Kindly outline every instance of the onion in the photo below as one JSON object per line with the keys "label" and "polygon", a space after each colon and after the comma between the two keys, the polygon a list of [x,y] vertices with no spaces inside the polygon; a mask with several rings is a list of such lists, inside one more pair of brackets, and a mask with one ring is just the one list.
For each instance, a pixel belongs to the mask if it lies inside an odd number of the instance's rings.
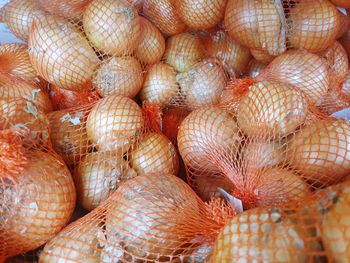
{"label": "onion", "polygon": [[306,118],[308,110],[308,106],[306,101],[298,90],[277,82],[261,81],[250,87],[249,92],[243,97],[238,109],[237,118],[237,122],[239,126],[244,132],[247,135],[251,137],[278,138],[286,136],[296,130],[299,126],[303,124]]}
{"label": "onion", "polygon": [[83,21],[84,30],[93,46],[103,53],[116,56],[127,55],[131,54],[138,45],[141,33],[141,25],[137,11],[130,3],[125,0],[98,0],[92,2],[86,9],[84,12]]}
{"label": "onion", "polygon": [[199,29],[209,29],[213,27],[217,24],[223,19],[225,11],[227,0],[213,0],[209,1],[203,0],[183,0],[181,1],[175,1],[175,7],[177,8],[180,18],[189,28],[198,30]]}
{"label": "onion", "polygon": [[53,1],[49,0],[39,0],[36,2],[38,2],[42,9],[46,11],[55,15],[64,16],[65,18],[72,19],[77,19],[81,17],[83,12],[86,7],[92,0],[71,0],[68,2],[65,0],[57,0]]}
{"label": "onion", "polygon": [[347,176],[350,172],[350,125],[344,120],[325,119],[327,120],[320,120],[302,129],[291,138],[288,145],[287,158],[294,169],[314,185],[319,186],[327,186],[338,182]]}
{"label": "onion", "polygon": [[249,49],[236,43],[235,41],[222,30],[218,30],[214,36],[210,37],[206,44],[206,49],[209,53],[210,57],[220,59],[221,63],[225,69],[231,76],[240,75],[243,73],[251,57]]}
{"label": "onion", "polygon": [[329,88],[330,82],[330,78],[327,61],[314,54],[309,53],[302,51],[290,51],[276,58],[269,66],[266,70],[271,78],[294,86],[304,93],[309,102],[317,106],[321,103],[324,96]]}
{"label": "onion", "polygon": [[97,92],[103,97],[111,95],[116,95],[128,97],[132,98],[135,97],[141,88],[143,83],[142,69],[141,65],[135,58],[131,57],[114,57],[109,60],[105,61],[98,70],[96,75],[93,79],[93,83],[96,88]]}
{"label": "onion", "polygon": [[126,0],[130,3],[137,9],[138,13],[141,13],[142,12],[143,4],[144,0]]}
{"label": "onion", "polygon": [[350,97],[350,70],[347,74],[347,75],[342,85],[341,92],[343,92],[345,95]]}
{"label": "onion", "polygon": [[252,77],[253,78],[257,77],[266,67],[268,65],[264,64],[263,64],[254,59],[252,59],[249,63],[247,69],[248,76]]}
{"label": "onion", "polygon": [[235,121],[231,115],[225,111],[214,107],[205,109],[201,109],[194,111],[188,115],[180,125],[178,135],[178,143],[179,151],[186,165],[194,169],[198,169],[206,171],[208,173],[218,171],[219,167],[216,161],[212,159],[213,154],[225,154],[225,151],[229,151],[233,154],[238,151],[238,147],[240,139],[238,132],[238,127]]}
{"label": "onion", "polygon": [[253,49],[250,50],[250,51],[253,57],[259,62],[263,64],[268,64],[272,61],[273,61],[276,56],[271,55],[267,52],[263,50]]}
{"label": "onion", "polygon": [[146,74],[144,83],[142,88],[140,92],[140,97],[142,101],[148,101],[146,102],[156,103],[163,107],[167,106],[170,102],[177,94],[179,90],[179,86],[176,79],[176,73],[174,69],[170,66],[166,64],[160,63],[152,66]]}
{"label": "onion", "polygon": [[185,96],[185,102],[188,107],[192,109],[199,108],[203,106],[209,106],[217,104],[219,102],[221,94],[225,87],[227,82],[227,78],[223,69],[216,61],[209,61],[204,61],[197,64],[187,72],[181,73],[176,76],[177,80],[180,85],[182,95]]}
{"label": "onion", "polygon": [[35,0],[11,0],[8,4],[3,7],[4,12],[3,13],[3,19],[13,33],[15,35],[19,38],[23,40],[28,40],[32,25],[34,17],[37,16],[42,16],[43,14]]}
{"label": "onion", "polygon": [[61,18],[47,15],[39,18],[35,22],[28,42],[30,59],[34,67],[38,74],[51,83],[65,89],[72,90],[90,90],[91,78],[96,65],[99,61],[96,55],[83,35],[74,25]]}
{"label": "onion", "polygon": [[73,212],[75,205],[75,190],[73,181],[66,167],[52,154],[37,150],[28,151],[23,149],[19,140],[15,133],[2,133],[0,141],[0,148],[8,150],[1,150],[1,186],[3,191],[0,197],[1,201],[2,221],[7,223],[0,225],[0,230],[2,234],[2,254],[6,257],[23,253],[36,248],[42,245],[57,234],[68,221]]}
{"label": "onion", "polygon": [[76,168],[73,176],[77,190],[77,195],[78,203],[84,208],[88,210],[92,210],[98,206],[104,201],[118,188],[120,184],[127,180],[136,176],[136,172],[132,169],[130,169],[128,162],[124,160],[122,156],[118,156],[114,155],[110,152],[93,152],[83,157]]}
{"label": "onion", "polygon": [[152,173],[159,174],[163,173],[168,174],[178,174],[179,168],[179,162],[177,153],[176,149],[166,136],[153,132],[152,132],[147,134],[138,142],[136,147],[130,152],[130,163],[133,169],[139,174],[148,174]]}
{"label": "onion", "polygon": [[258,49],[263,50],[272,56],[276,56],[283,53],[286,49],[286,22],[283,7],[281,1],[266,1],[244,0],[236,0],[234,1],[230,0],[227,5],[225,17],[225,26],[227,29],[229,34],[239,43],[252,49]]}
{"label": "onion", "polygon": [[5,74],[15,76],[29,82],[37,82],[37,74],[30,61],[27,46],[28,45],[16,43],[6,44],[0,45],[0,71]]}
{"label": "onion", "polygon": [[296,3],[294,7],[290,9],[289,23],[291,27],[288,38],[292,47],[299,49],[303,49],[312,52],[319,52],[329,47],[335,40],[341,25],[341,17],[336,7],[327,0],[320,0],[316,6],[314,0],[304,0]]}
{"label": "onion", "polygon": [[128,98],[112,95],[100,100],[93,108],[88,117],[86,127],[89,140],[96,145],[99,150],[108,151],[115,151],[125,153],[141,132],[144,126],[144,120],[142,115],[142,111],[136,103]]}
{"label": "onion", "polygon": [[148,19],[162,31],[166,35],[174,35],[182,33],[185,29],[185,25],[179,17],[178,13],[176,9],[173,4],[173,0],[143,0],[143,12],[146,18]]}
{"label": "onion", "polygon": [[219,188],[223,189],[228,192],[232,190],[234,186],[230,180],[226,177],[222,176],[211,175],[207,175],[203,174],[194,178],[195,191],[203,201],[208,202],[214,198],[218,198],[223,196],[219,190],[218,191]]}
{"label": "onion", "polygon": [[164,55],[166,62],[175,68],[179,72],[184,72],[188,70],[203,58],[204,58],[204,48],[200,39],[198,36],[188,33],[184,33],[168,38],[166,45],[166,50]]}
{"label": "onion", "polygon": [[164,37],[157,27],[150,22],[146,19],[142,18],[141,22],[142,24],[142,31],[140,41],[135,51],[135,55],[142,63],[147,64],[155,64],[161,60],[165,51],[165,41]]}
{"label": "onion", "polygon": [[350,1],[348,0],[330,0],[333,4],[341,7],[350,8]]}

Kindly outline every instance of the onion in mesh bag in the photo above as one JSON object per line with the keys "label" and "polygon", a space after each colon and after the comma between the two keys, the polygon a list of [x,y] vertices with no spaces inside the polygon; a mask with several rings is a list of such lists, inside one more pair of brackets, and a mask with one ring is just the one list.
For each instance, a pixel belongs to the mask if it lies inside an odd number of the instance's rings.
{"label": "onion in mesh bag", "polygon": [[247,69],[247,75],[250,77],[254,78],[258,76],[267,66],[267,65],[261,63],[254,59],[252,59],[249,63]]}
{"label": "onion in mesh bag", "polygon": [[55,15],[59,15],[69,19],[77,19],[81,18],[83,11],[92,0],[72,0],[68,1],[64,0],[54,0],[56,1],[48,0],[37,0],[42,9],[46,11]]}
{"label": "onion in mesh bag", "polygon": [[276,56],[271,55],[267,52],[263,50],[255,49],[251,49],[250,51],[255,60],[256,60],[261,63],[265,64],[269,64]]}

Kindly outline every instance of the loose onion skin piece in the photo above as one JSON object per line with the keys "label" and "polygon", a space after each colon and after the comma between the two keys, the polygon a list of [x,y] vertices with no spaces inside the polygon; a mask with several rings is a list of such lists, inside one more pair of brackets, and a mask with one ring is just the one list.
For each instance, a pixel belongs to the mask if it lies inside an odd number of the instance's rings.
{"label": "loose onion skin piece", "polygon": [[282,83],[277,82],[261,81],[250,87],[249,92],[243,97],[238,109],[237,118],[237,122],[239,126],[244,132],[247,135],[251,137],[274,138],[278,138],[286,136],[296,130],[299,126],[303,124],[307,116],[308,106],[306,100],[299,91]]}
{"label": "loose onion skin piece", "polygon": [[185,25],[180,18],[172,0],[143,0],[143,12],[145,16],[149,20],[160,29],[163,34],[170,36],[182,33],[185,29]]}
{"label": "loose onion skin piece", "polygon": [[217,24],[223,19],[225,11],[227,0],[183,0],[181,1],[174,1],[177,10],[180,18],[190,29],[194,30],[205,29],[209,29],[213,27]]}
{"label": "loose onion skin piece", "polygon": [[65,0],[57,0],[53,1],[49,0],[37,0],[42,9],[46,11],[55,15],[63,16],[68,19],[77,19],[81,17],[84,10],[91,1],[92,0],[71,0],[68,2]]}
{"label": "loose onion skin piece", "polygon": [[140,17],[141,21],[142,31],[140,39],[140,42],[135,50],[135,54],[139,61],[145,64],[155,64],[161,60],[165,51],[165,41],[164,37],[158,28],[146,19]]}
{"label": "loose onion skin piece", "polygon": [[101,52],[105,54],[117,56],[129,55],[134,51],[138,44],[142,30],[140,20],[136,9],[127,0],[95,0],[89,5],[84,12],[83,19],[83,24],[85,32],[92,45]]}
{"label": "loose onion skin piece", "polygon": [[167,63],[175,68],[179,72],[184,72],[188,70],[198,62],[205,57],[204,47],[199,37],[195,35],[188,33],[182,33],[184,34],[179,34],[175,36],[170,37],[167,41],[166,46],[166,50],[164,56]]}
{"label": "loose onion skin piece", "polygon": [[307,180],[315,186],[327,186],[338,182],[345,178],[350,173],[350,126],[345,120],[326,119],[317,122],[303,128],[300,132],[293,135],[288,143],[289,147],[287,150],[287,158],[295,171],[299,173]]}
{"label": "loose onion skin piece", "polygon": [[318,1],[317,7],[313,0],[304,0],[296,4],[290,11],[289,23],[291,27],[289,34],[289,40],[292,47],[299,49],[303,49],[312,52],[321,52],[330,46],[334,41],[338,35],[341,25],[341,17],[336,7],[327,0]]}
{"label": "loose onion skin piece", "polygon": [[141,88],[143,83],[143,78],[142,69],[141,65],[139,61],[133,57],[114,57],[109,60],[107,60],[101,65],[93,79],[93,84],[100,96],[105,97],[111,95],[117,95],[131,98],[135,97]]}
{"label": "loose onion skin piece", "polygon": [[130,163],[132,167],[139,175],[144,174],[149,174],[153,173],[158,174],[164,173],[177,175],[179,170],[179,161],[176,149],[167,137],[159,133],[152,132],[147,134],[138,142],[136,147],[130,152]]}
{"label": "loose onion skin piece", "polygon": [[82,90],[89,90],[91,87],[91,78],[94,70],[99,60],[87,40],[79,30],[75,26],[64,19],[49,15],[45,15],[35,20],[34,26],[31,32],[28,44],[31,63],[40,76],[49,82],[62,88],[75,91]]}
{"label": "loose onion skin piece", "polygon": [[144,121],[141,108],[134,101],[129,98],[111,95],[98,102],[91,111],[88,117],[86,126],[87,130],[87,134],[90,141],[95,144],[98,149],[102,151],[114,151],[124,153],[128,150],[137,137],[142,131],[144,127]]}

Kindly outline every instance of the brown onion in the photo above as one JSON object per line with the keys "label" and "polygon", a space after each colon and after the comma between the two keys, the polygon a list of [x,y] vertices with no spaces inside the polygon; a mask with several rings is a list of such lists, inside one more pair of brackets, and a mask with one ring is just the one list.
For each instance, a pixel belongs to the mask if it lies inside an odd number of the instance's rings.
{"label": "brown onion", "polygon": [[141,23],[136,9],[127,0],[95,0],[89,5],[84,12],[83,19],[83,24],[86,35],[94,47],[103,53],[116,56],[128,55],[132,53],[138,45],[141,33]]}
{"label": "brown onion", "polygon": [[98,149],[102,151],[113,151],[125,153],[141,132],[144,126],[144,121],[141,109],[134,101],[128,98],[114,95],[111,95],[100,101],[93,107],[88,117],[86,127],[89,140],[96,145]]}
{"label": "brown onion", "polygon": [[147,20],[148,19],[141,18],[142,31],[140,39],[140,42],[135,50],[135,54],[139,61],[145,64],[155,64],[161,60],[165,51],[165,41],[164,37],[157,27]]}
{"label": "brown onion", "polygon": [[162,31],[165,35],[174,35],[182,33],[185,29],[185,25],[180,18],[176,9],[173,4],[173,0],[143,0],[143,11],[146,18],[147,18]]}
{"label": "brown onion", "polygon": [[209,61],[204,61],[197,64],[188,71],[177,75],[176,78],[180,86],[181,93],[185,98],[185,105],[192,109],[196,109],[205,106],[211,106],[216,104],[219,102],[221,94],[225,87],[227,82],[227,78],[223,69],[216,61],[211,61],[207,60]]}
{"label": "brown onion", "polygon": [[263,64],[254,59],[252,59],[249,63],[247,69],[248,76],[252,77],[253,78],[257,77],[267,66],[266,64]]}
{"label": "brown onion", "polygon": [[55,15],[64,16],[65,18],[72,19],[77,19],[81,17],[83,12],[86,7],[92,0],[72,0],[68,1],[64,0],[57,0],[53,1],[49,0],[38,0],[38,2],[43,10],[44,10]]}
{"label": "brown onion", "polygon": [[130,152],[130,163],[133,169],[139,174],[148,174],[152,173],[159,174],[164,173],[177,175],[179,168],[179,162],[177,153],[176,149],[167,137],[159,133],[152,132],[147,134],[138,142],[136,147]]}
{"label": "brown onion", "polygon": [[46,15],[36,20],[28,42],[30,59],[34,67],[38,74],[51,83],[65,89],[72,90],[88,90],[91,86],[91,77],[96,66],[99,61],[95,53],[82,33],[72,24],[62,18]]}
{"label": "brown onion", "polygon": [[184,72],[188,70],[195,64],[205,57],[204,48],[200,39],[198,36],[188,33],[184,33],[168,38],[166,45],[166,50],[164,55],[166,62],[175,68],[179,72]]}
{"label": "brown onion", "polygon": [[111,95],[116,95],[133,98],[137,95],[142,86],[143,80],[142,69],[141,65],[138,60],[132,57],[114,57],[110,59],[105,61],[97,71],[96,75],[93,79],[93,84],[100,96],[105,97]]}

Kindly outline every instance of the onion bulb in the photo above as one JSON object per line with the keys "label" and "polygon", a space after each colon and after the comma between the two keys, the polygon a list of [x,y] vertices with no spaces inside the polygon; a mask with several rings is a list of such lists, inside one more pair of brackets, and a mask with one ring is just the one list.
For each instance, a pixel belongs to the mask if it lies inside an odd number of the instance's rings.
{"label": "onion bulb", "polygon": [[234,153],[238,151],[238,146],[240,141],[239,130],[235,121],[231,115],[225,111],[214,107],[205,109],[201,109],[191,112],[180,125],[178,135],[178,143],[179,151],[186,165],[194,169],[198,169],[206,171],[207,173],[217,171],[219,168],[216,161],[212,158],[220,153],[225,154],[226,151]]}
{"label": "onion bulb", "polygon": [[145,64],[155,64],[161,60],[165,51],[165,41],[164,37],[157,27],[147,20],[148,19],[141,18],[142,28],[141,38],[140,42],[135,50],[135,54],[139,61]]}
{"label": "onion bulb", "polygon": [[149,70],[146,74],[144,83],[139,95],[142,101],[148,101],[146,102],[156,103],[163,107],[167,106],[179,91],[179,86],[176,79],[176,72],[170,65],[159,63],[151,66]]}
{"label": "onion bulb", "polygon": [[348,0],[330,0],[333,4],[341,7],[350,8],[350,1]]}
{"label": "onion bulb", "polygon": [[100,96],[105,97],[111,95],[116,95],[134,98],[142,87],[143,81],[142,68],[140,63],[135,58],[131,57],[114,57],[109,60],[105,61],[98,70],[95,77],[93,79],[93,84]]}
{"label": "onion bulb", "polygon": [[265,69],[267,65],[265,64],[263,64],[254,59],[252,59],[249,63],[247,68],[247,72],[248,76],[252,77],[253,78],[257,77]]}
{"label": "onion bulb", "polygon": [[253,49],[250,50],[250,51],[255,60],[256,60],[261,63],[265,64],[269,64],[276,56],[271,55],[267,52],[263,50]]}
{"label": "onion bulb", "polygon": [[185,29],[185,25],[180,18],[176,9],[173,4],[174,1],[170,0],[143,0],[143,12],[146,18],[148,19],[161,30],[162,33],[169,36],[178,34],[182,33]]}
{"label": "onion bulb", "polygon": [[248,47],[252,49],[259,49],[264,51],[273,56],[281,55],[286,49],[286,22],[283,7],[281,1],[266,1],[244,0],[238,0],[232,1],[232,0],[228,2],[225,15],[225,26],[227,29],[229,34],[240,44]]}
{"label": "onion bulb", "polygon": [[130,168],[128,162],[123,159],[123,156],[118,156],[114,155],[110,152],[94,152],[88,154],[81,159],[75,170],[73,178],[76,186],[78,203],[84,208],[88,210],[92,210],[98,206],[104,201],[118,188],[120,184],[127,180],[137,176],[136,172]]}
{"label": "onion bulb", "polygon": [[6,182],[3,186],[3,193],[0,197],[1,201],[0,206],[2,213],[2,221],[7,223],[0,226],[2,249],[5,253],[5,256],[9,256],[23,253],[36,248],[42,245],[52,238],[65,226],[73,212],[75,205],[75,189],[73,181],[69,172],[65,165],[53,155],[39,150],[24,150],[17,138],[15,133],[7,133],[5,137],[2,132],[0,139],[0,148],[8,151],[1,151],[1,181]]}
{"label": "onion bulb", "polygon": [[244,95],[238,109],[237,118],[237,122],[239,126],[244,132],[247,135],[251,137],[274,138],[278,138],[286,136],[296,130],[299,126],[303,124],[306,118],[308,110],[307,102],[299,91],[286,85],[277,82],[261,81],[250,87],[249,92]]}
{"label": "onion bulb", "polygon": [[23,40],[28,40],[34,18],[36,16],[40,16],[44,15],[44,12],[40,10],[39,6],[35,0],[11,0],[8,4],[3,7],[3,19],[13,33],[17,37]]}
{"label": "onion bulb", "polygon": [[28,41],[30,59],[33,66],[40,76],[49,82],[62,88],[70,90],[88,90],[91,86],[91,77],[96,66],[99,61],[95,53],[82,33],[72,24],[62,18],[46,15],[36,19]]}
{"label": "onion bulb", "polygon": [[194,109],[199,108],[205,106],[210,106],[214,105],[218,103],[222,92],[226,86],[227,80],[224,69],[215,61],[204,61],[197,64],[188,71],[183,73],[179,73],[176,77],[181,89],[181,93],[185,98],[185,103],[189,108]]}
{"label": "onion bulb", "polygon": [[26,81],[31,82],[37,82],[37,74],[30,61],[28,51],[27,45],[18,43],[14,43],[10,44],[6,44],[0,45],[0,71],[5,74],[18,77]]}
{"label": "onion bulb", "polygon": [[140,20],[136,9],[127,0],[95,0],[89,5],[84,12],[83,19],[83,24],[85,32],[92,45],[101,52],[105,54],[117,56],[129,55],[134,51],[138,44],[142,30]]}
{"label": "onion bulb", "polygon": [[141,133],[144,126],[144,121],[141,108],[134,101],[128,98],[112,95],[100,100],[93,108],[88,117],[86,126],[87,130],[87,134],[90,141],[95,144],[100,151],[114,151],[124,153],[129,150],[132,143],[136,140],[137,136]]}
{"label": "onion bulb", "polygon": [[314,185],[327,186],[338,182],[345,178],[350,172],[350,125],[344,120],[339,120],[330,119],[326,120],[320,120],[303,128],[289,139],[288,145],[287,158],[294,169]]}
{"label": "onion bulb", "polygon": [[44,10],[55,15],[63,16],[68,19],[76,19],[80,18],[84,10],[91,1],[92,0],[72,0],[68,1],[64,0],[57,0],[53,1],[49,0],[37,0],[43,10]]}
{"label": "onion bulb", "polygon": [[167,41],[166,46],[166,50],[164,56],[167,63],[175,68],[179,72],[184,72],[188,70],[198,62],[205,57],[204,47],[199,37],[195,35],[189,33],[185,33],[174,36],[170,37]]}
{"label": "onion bulb", "polygon": [[271,78],[294,86],[304,93],[309,102],[317,106],[319,106],[328,90],[330,83],[330,78],[328,66],[326,60],[314,54],[303,51],[290,51],[278,57],[271,63],[267,69],[268,74]]}
{"label": "onion bulb", "polygon": [[288,38],[292,47],[305,50],[312,52],[320,52],[327,48],[335,41],[341,26],[341,17],[336,7],[327,0],[319,0],[316,6],[313,0],[302,0],[304,1],[297,2],[294,7],[290,9],[289,23],[291,27]]}
{"label": "onion bulb", "polygon": [[177,153],[176,149],[167,137],[159,133],[152,132],[147,134],[138,142],[136,147],[130,152],[130,163],[133,169],[139,174],[148,174],[152,173],[159,174],[163,173],[168,174],[172,174],[177,175],[179,168],[179,162]]}
{"label": "onion bulb", "polygon": [[213,27],[219,23],[223,19],[225,11],[227,0],[217,0],[213,1],[201,0],[184,0],[180,1],[174,1],[176,7],[180,18],[189,28],[197,30],[202,29],[209,29]]}

